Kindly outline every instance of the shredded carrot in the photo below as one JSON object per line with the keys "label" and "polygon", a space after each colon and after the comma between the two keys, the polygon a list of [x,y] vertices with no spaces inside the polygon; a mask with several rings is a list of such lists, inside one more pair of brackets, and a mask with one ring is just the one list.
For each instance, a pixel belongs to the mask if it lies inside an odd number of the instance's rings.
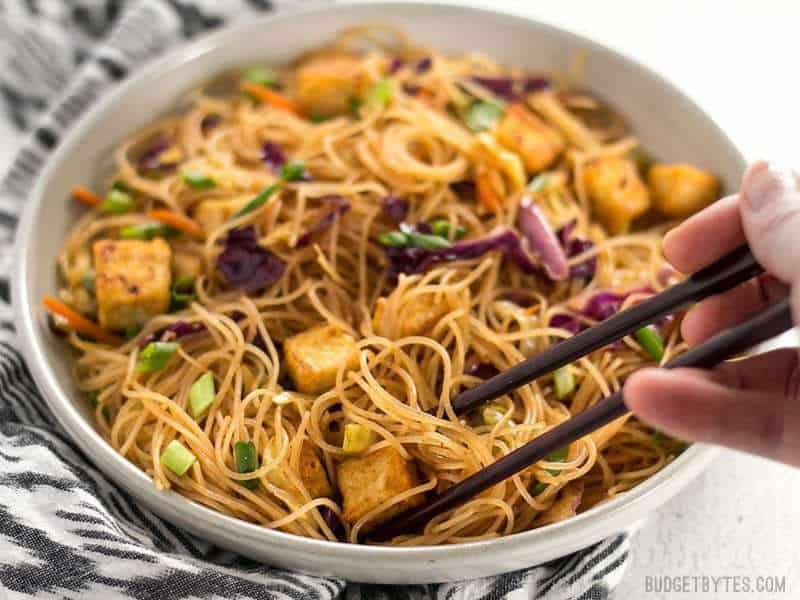
{"label": "shredded carrot", "polygon": [[148,217],[172,227],[190,235],[200,238],[204,237],[204,230],[197,222],[186,216],[170,210],[159,209],[155,210],[150,210],[147,214]]}
{"label": "shredded carrot", "polygon": [[71,191],[72,198],[89,207],[93,207],[101,203],[102,199],[84,186],[76,186]]}
{"label": "shredded carrot", "polygon": [[124,342],[121,338],[108,331],[71,308],[67,305],[53,296],[45,295],[43,299],[43,304],[46,309],[53,314],[63,317],[75,331],[88,335],[98,341],[113,345],[118,345]]}
{"label": "shredded carrot", "polygon": [[502,206],[502,200],[496,192],[491,181],[488,170],[480,170],[475,177],[476,188],[479,201],[487,208],[494,212],[498,212]]}
{"label": "shredded carrot", "polygon": [[241,89],[255,97],[261,101],[276,108],[288,111],[302,117],[303,113],[299,106],[293,101],[285,96],[266,87],[249,81],[243,81],[241,84]]}

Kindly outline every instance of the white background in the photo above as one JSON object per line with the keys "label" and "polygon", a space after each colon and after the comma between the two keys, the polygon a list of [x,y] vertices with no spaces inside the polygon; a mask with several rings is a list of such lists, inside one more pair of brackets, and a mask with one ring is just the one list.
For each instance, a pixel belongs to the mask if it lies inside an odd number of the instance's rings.
{"label": "white background", "polygon": [[[525,14],[584,34],[627,53],[661,72],[691,95],[720,123],[749,159],[767,157],[800,167],[800,65],[800,0],[673,0],[669,2],[607,0],[597,1],[558,0],[542,1],[511,0],[482,3]],[[735,598],[800,598],[800,472],[757,458],[727,451],[689,488],[645,522],[634,543],[632,565],[616,596],[625,600],[692,598],[704,600]],[[787,576],[787,594],[732,593],[662,594],[644,592],[647,576]],[[11,132],[4,130],[0,119],[0,172],[12,152]]]}

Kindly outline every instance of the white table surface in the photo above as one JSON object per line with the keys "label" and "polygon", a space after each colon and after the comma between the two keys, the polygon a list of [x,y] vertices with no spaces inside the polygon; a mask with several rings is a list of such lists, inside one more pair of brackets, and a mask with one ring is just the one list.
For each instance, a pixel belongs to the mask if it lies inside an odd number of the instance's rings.
{"label": "white table surface", "polygon": [[[530,2],[522,0],[496,0],[493,4],[571,29],[629,53],[673,80],[710,112],[750,159],[767,157],[800,167],[799,148],[800,78],[796,60],[800,53],[800,0],[676,0],[660,3],[627,0]],[[725,452],[698,480],[644,523],[633,545],[633,562],[616,595],[620,600],[696,598],[703,600],[741,598],[800,598],[800,471],[734,452]],[[645,591],[647,576],[786,576],[787,593],[657,593]],[[0,173],[11,154],[10,135],[0,120]]]}

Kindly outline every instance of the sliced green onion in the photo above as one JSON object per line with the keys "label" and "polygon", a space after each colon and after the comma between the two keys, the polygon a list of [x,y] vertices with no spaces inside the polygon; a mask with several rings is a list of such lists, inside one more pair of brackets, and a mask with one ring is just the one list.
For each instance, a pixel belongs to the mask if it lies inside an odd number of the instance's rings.
{"label": "sliced green onion", "polygon": [[355,423],[347,423],[345,427],[342,447],[345,453],[359,453],[363,451],[370,445],[372,438],[372,430],[364,425]]}
{"label": "sliced green onion", "polygon": [[128,187],[121,181],[119,180],[115,180],[112,185],[112,189],[121,191],[126,193],[130,191]]}
{"label": "sliced green onion", "polygon": [[173,237],[178,235],[180,231],[161,223],[146,223],[142,224],[126,226],[120,229],[119,236],[124,239],[129,239],[150,240],[156,237]]}
{"label": "sliced green onion", "polygon": [[549,485],[543,482],[537,482],[535,486],[533,487],[532,491],[534,496],[538,495],[544,491],[545,491],[548,486]]}
{"label": "sliced green onion", "polygon": [[[436,220],[430,223],[434,235],[442,237],[446,239],[450,239],[452,229],[452,225],[450,221],[441,219],[443,220]],[[455,228],[453,237],[457,240],[464,236],[466,233],[466,229],[458,224]]]}
{"label": "sliced green onion", "polygon": [[318,124],[324,122],[328,120],[328,118],[324,116],[312,114],[313,115],[309,116],[309,121],[315,124]]}
{"label": "sliced green onion", "polygon": [[[548,462],[564,462],[567,460],[569,451],[569,445],[562,448],[551,453],[544,458]],[[549,484],[542,482],[538,482],[532,489],[533,494],[537,495],[543,492],[547,488]],[[558,475],[561,471],[553,469],[549,469],[548,472],[552,475]]]}
{"label": "sliced green onion", "polygon": [[216,186],[216,181],[211,177],[202,172],[194,171],[187,171],[182,174],[183,181],[191,188],[199,190],[205,190],[213,188]]}
{"label": "sliced green onion", "polygon": [[408,239],[408,245],[412,247],[427,249],[436,249],[447,248],[451,246],[451,242],[446,238],[431,234],[422,234],[414,232],[407,232],[406,235]]}
{"label": "sliced green onion", "polygon": [[503,112],[503,108],[494,102],[480,101],[474,103],[467,109],[464,120],[468,128],[476,132],[484,131],[492,127],[502,116]]}
{"label": "sliced green onion", "polygon": [[141,324],[137,324],[129,324],[125,329],[125,337],[129,340],[134,338],[141,332],[142,328]]}
{"label": "sliced green onion", "polygon": [[653,326],[646,326],[636,331],[634,335],[641,346],[648,352],[655,362],[661,363],[664,353],[664,342],[661,336]]}
{"label": "sliced green onion", "polygon": [[493,426],[500,422],[504,417],[506,413],[506,409],[502,406],[494,403],[489,403],[481,412],[484,424],[489,426]]}
{"label": "sliced green onion", "polygon": [[93,295],[95,294],[95,274],[94,270],[90,270],[81,277],[81,283],[84,289],[89,293]]}
{"label": "sliced green onion", "polygon": [[279,183],[274,183],[268,186],[260,193],[252,199],[234,214],[232,218],[237,218],[254,211],[261,207],[273,194],[276,191],[280,188],[281,184]]}
{"label": "sliced green onion", "polygon": [[192,385],[189,392],[189,400],[192,416],[196,419],[200,417],[211,405],[214,401],[216,395],[214,377],[212,372],[208,371],[198,378]]}
{"label": "sliced green onion", "polygon": [[565,398],[571,394],[575,387],[575,380],[572,371],[568,365],[556,369],[553,376],[556,394],[558,399],[561,400]]}
{"label": "sliced green onion", "polygon": [[277,82],[277,74],[271,69],[264,67],[257,66],[246,69],[242,74],[242,78],[253,83],[266,87],[273,87]]}
{"label": "sliced green onion", "polygon": [[393,231],[384,233],[378,236],[378,240],[383,246],[402,247],[407,246],[409,242],[407,234],[399,231]]}
{"label": "sliced green onion", "polygon": [[[234,456],[237,473],[249,473],[258,469],[258,458],[254,444],[250,441],[240,441],[235,443],[234,448]],[[260,484],[257,477],[252,479],[244,480],[240,481],[241,484],[251,490],[256,488]]]}
{"label": "sliced green onion", "polygon": [[180,344],[173,342],[150,342],[140,353],[137,361],[136,370],[137,373],[150,373],[158,371],[164,368],[172,355],[178,348]]}
{"label": "sliced green onion", "polygon": [[377,81],[369,91],[366,96],[365,103],[372,108],[380,109],[385,107],[391,102],[393,95],[393,86],[391,78],[384,78]]}
{"label": "sliced green onion", "polygon": [[300,160],[290,160],[281,167],[280,172],[280,178],[286,181],[296,181],[302,179],[306,172],[306,166],[304,161]]}
{"label": "sliced green onion", "polygon": [[348,109],[351,115],[357,117],[360,108],[362,104],[360,100],[356,96],[351,96],[348,100]]}
{"label": "sliced green onion", "polygon": [[132,196],[127,192],[117,188],[112,188],[104,200],[101,205],[101,211],[114,214],[121,214],[129,212],[134,209],[134,202]]}
{"label": "sliced green onion", "polygon": [[194,288],[195,279],[190,276],[181,276],[174,281],[171,290],[171,309],[174,310],[182,308],[186,306],[195,299]]}
{"label": "sliced green onion", "polygon": [[542,191],[550,184],[550,179],[548,175],[544,174],[539,174],[532,179],[527,186],[527,190],[531,192],[537,192]]}
{"label": "sliced green onion", "polygon": [[173,472],[176,476],[183,476],[197,459],[194,454],[185,447],[182,443],[177,440],[172,440],[162,453],[160,458],[161,464]]}

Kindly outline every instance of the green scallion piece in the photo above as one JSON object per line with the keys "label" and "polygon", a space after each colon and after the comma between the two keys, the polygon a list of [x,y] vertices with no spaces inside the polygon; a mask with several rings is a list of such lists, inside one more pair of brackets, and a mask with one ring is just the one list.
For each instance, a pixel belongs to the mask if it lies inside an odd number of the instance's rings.
{"label": "green scallion piece", "polygon": [[575,387],[575,380],[572,371],[568,365],[556,369],[553,376],[556,395],[560,401],[571,394]]}
{"label": "green scallion piece", "polygon": [[127,192],[117,188],[112,188],[100,206],[103,212],[115,214],[123,214],[131,211],[134,207],[134,202],[132,196]]}
{"label": "green scallion piece", "polygon": [[125,336],[128,341],[134,338],[141,332],[142,328],[141,324],[137,324],[129,324],[125,329]]}
{"label": "green scallion piece", "polygon": [[351,115],[357,118],[362,103],[357,97],[351,96],[348,100],[348,109]]}
{"label": "green scallion piece", "polygon": [[214,401],[216,395],[214,378],[212,372],[208,371],[198,378],[192,385],[189,392],[189,400],[192,416],[196,419],[200,417],[211,405]]}
{"label": "green scallion piece", "polygon": [[364,102],[370,107],[380,109],[385,108],[391,101],[393,97],[393,84],[391,78],[384,78],[377,81],[369,91]]}
{"label": "green scallion piece", "polygon": [[214,188],[216,185],[216,181],[211,177],[202,172],[194,171],[187,171],[182,174],[183,181],[191,188],[199,190],[205,190]]}
{"label": "green scallion piece", "polygon": [[[564,462],[567,460],[569,451],[569,446],[566,446],[553,452],[546,456],[545,459],[548,462]],[[535,496],[541,493],[547,488],[549,484],[542,482],[538,482],[533,488],[532,491]],[[547,471],[554,476],[559,474],[559,470],[551,469]]]}
{"label": "green scallion piece", "polygon": [[503,108],[494,102],[480,101],[473,103],[467,110],[464,119],[466,126],[473,131],[478,132],[486,130],[492,127],[502,116],[503,112]]}
{"label": "green scallion piece", "polygon": [[183,276],[177,278],[173,283],[171,290],[171,298],[170,302],[172,310],[183,308],[195,299],[194,288],[195,279],[190,276]]}
{"label": "green scallion piece", "polygon": [[254,211],[261,207],[280,187],[281,183],[273,183],[265,188],[265,189],[252,199],[234,214],[232,218],[237,218]]}
{"label": "green scallion piece", "polygon": [[407,234],[399,231],[392,231],[390,232],[384,233],[378,236],[378,240],[383,246],[400,247],[404,247],[408,245],[408,238]]}
{"label": "green scallion piece", "polygon": [[422,234],[414,232],[407,232],[406,235],[408,239],[408,245],[412,247],[427,249],[436,249],[447,248],[451,246],[451,242],[447,239],[438,235],[428,234]]}
{"label": "green scallion piece", "polygon": [[430,223],[434,235],[449,239],[451,238],[451,231],[453,234],[453,238],[457,240],[464,236],[466,233],[466,228],[456,224],[455,231],[452,231],[452,226],[450,221],[442,219],[440,220],[436,220]]}
{"label": "green scallion piece", "polygon": [[306,166],[304,161],[300,160],[290,160],[283,165],[280,170],[280,178],[286,181],[296,181],[302,179],[306,172]]}
{"label": "green scallion piece", "polygon": [[545,174],[539,174],[532,179],[527,186],[527,190],[531,192],[536,192],[543,191],[549,184],[549,176]]}
{"label": "green scallion piece", "polygon": [[636,331],[634,335],[641,346],[648,352],[655,362],[660,363],[664,354],[664,342],[661,336],[653,326],[646,326]]}
{"label": "green scallion piece", "polygon": [[534,496],[538,495],[545,491],[548,486],[549,485],[543,482],[537,482],[535,486],[533,487],[532,491]]}
{"label": "green scallion piece", "polygon": [[[255,471],[258,467],[258,458],[254,444],[250,441],[240,441],[235,443],[234,448],[234,455],[236,470],[240,473],[247,473]],[[255,489],[259,483],[258,478],[244,480],[240,483],[249,489]]]}
{"label": "green scallion piece", "polygon": [[242,78],[253,83],[266,87],[273,87],[277,82],[277,76],[276,72],[269,68],[258,66],[257,66],[246,69],[242,74]]}
{"label": "green scallion piece", "polygon": [[194,454],[185,447],[182,443],[177,440],[172,440],[161,454],[161,464],[173,472],[176,476],[183,476],[197,459]]}
{"label": "green scallion piece", "polygon": [[180,344],[173,342],[151,342],[140,352],[136,367],[136,373],[150,373],[158,371],[164,368],[172,355],[178,348]]}
{"label": "green scallion piece", "polygon": [[151,240],[156,237],[173,237],[178,235],[179,231],[166,225],[159,223],[145,223],[143,224],[126,226],[120,229],[119,234],[121,238],[126,239]]}

